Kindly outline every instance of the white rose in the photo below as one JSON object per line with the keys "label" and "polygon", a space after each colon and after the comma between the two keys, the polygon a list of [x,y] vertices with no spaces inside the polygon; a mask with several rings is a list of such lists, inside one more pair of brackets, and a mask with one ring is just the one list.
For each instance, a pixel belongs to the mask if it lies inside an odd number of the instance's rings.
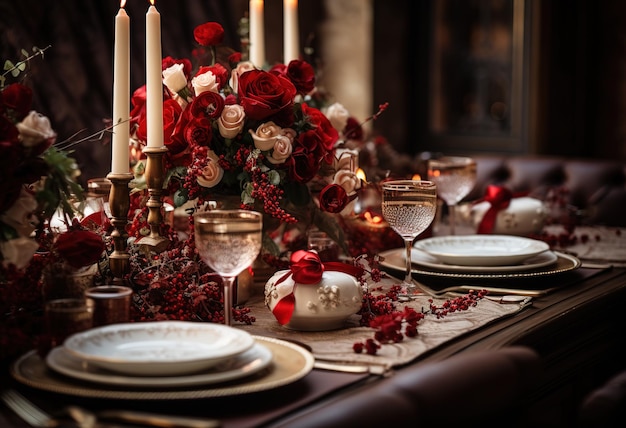
{"label": "white rose", "polygon": [[334,103],[328,107],[325,114],[333,126],[337,131],[341,133],[345,128],[347,124],[350,114],[346,108],[342,104],[338,103]]}
{"label": "white rose", "polygon": [[238,86],[239,76],[248,71],[255,70],[256,68],[252,62],[248,61],[243,61],[238,63],[236,67],[231,71],[230,86],[234,93],[238,93]]}
{"label": "white rose", "polygon": [[204,73],[200,74],[193,77],[191,82],[194,89],[195,95],[197,96],[204,92],[209,91],[216,93],[219,93],[219,85],[217,81],[216,77],[211,71],[207,71]]}
{"label": "white rose", "polygon": [[240,133],[243,128],[245,119],[245,113],[243,108],[240,104],[225,105],[218,122],[218,127],[221,136],[228,139],[233,139]]}
{"label": "white rose", "polygon": [[0,216],[0,220],[7,225],[15,229],[20,236],[27,237],[35,230],[35,227],[38,222],[36,218],[33,214],[37,207],[37,203],[33,194],[24,188],[22,188],[19,196],[13,205]]}
{"label": "white rose", "polygon": [[28,266],[28,264],[37,250],[39,246],[35,240],[27,237],[21,237],[7,241],[0,241],[0,252],[3,258],[2,264],[7,267],[12,264],[15,265],[17,269],[22,269]]}
{"label": "white rose", "polygon": [[217,185],[221,180],[223,176],[224,171],[218,162],[219,158],[214,152],[210,150],[207,155],[207,164],[202,171],[202,175],[197,177],[198,184],[202,186],[207,188],[211,188]]}
{"label": "white rose", "polygon": [[355,173],[351,171],[346,169],[338,170],[333,179],[333,183],[341,186],[346,192],[349,196],[355,193],[361,186],[361,182]]}
{"label": "white rose", "polygon": [[164,70],[163,71],[163,84],[173,93],[177,93],[187,86],[187,80],[183,70],[183,64],[177,63]]}
{"label": "white rose", "polygon": [[283,134],[276,139],[271,155],[267,157],[268,161],[273,164],[282,164],[288,159],[292,152],[293,146],[293,140],[296,134],[295,131],[289,128],[283,129]]}
{"label": "white rose", "polygon": [[24,119],[24,120],[16,125],[17,126],[22,144],[26,147],[34,147],[48,140],[56,138],[56,134],[52,128],[48,118],[34,111],[30,111],[28,115]]}

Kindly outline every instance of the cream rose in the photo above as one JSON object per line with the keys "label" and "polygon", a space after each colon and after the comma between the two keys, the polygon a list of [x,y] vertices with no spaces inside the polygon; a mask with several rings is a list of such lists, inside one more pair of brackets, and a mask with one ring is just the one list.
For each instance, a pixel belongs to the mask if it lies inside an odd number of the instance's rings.
{"label": "cream rose", "polygon": [[349,196],[355,193],[361,186],[361,182],[355,173],[351,171],[346,169],[341,169],[335,174],[333,179],[333,183],[341,186],[346,192]]}
{"label": "cream rose", "polygon": [[202,186],[207,188],[211,188],[217,185],[221,180],[224,174],[224,171],[218,162],[219,158],[214,152],[210,150],[207,155],[207,164],[202,171],[202,175],[198,176],[197,179],[198,184]]}
{"label": "cream rose", "polygon": [[282,135],[282,128],[274,123],[273,121],[269,121],[262,124],[255,131],[249,130],[249,131],[253,138],[255,147],[262,151],[268,151],[273,148],[275,143],[276,139]]}
{"label": "cream rose", "polygon": [[342,104],[338,103],[334,103],[328,107],[325,114],[331,123],[334,128],[340,133],[346,128],[347,124],[350,114],[346,108]]}
{"label": "cream rose", "polygon": [[343,169],[347,169],[355,173],[358,168],[358,160],[359,154],[357,150],[342,148],[337,148],[335,152],[334,166],[336,171]]}
{"label": "cream rose", "polygon": [[275,141],[273,149],[271,153],[267,158],[270,163],[275,164],[282,164],[288,159],[292,152],[293,148],[293,141],[296,135],[295,131],[289,128],[284,128],[282,131],[282,135],[278,136]]}
{"label": "cream rose", "polygon": [[33,194],[24,188],[22,188],[19,196],[12,206],[8,209],[0,216],[0,220],[7,225],[13,228],[21,236],[29,237],[34,230],[38,222],[36,218],[33,214],[37,207],[37,202]]}
{"label": "cream rose", "polygon": [[248,71],[256,69],[253,63],[249,61],[243,61],[238,63],[236,67],[231,71],[230,85],[234,93],[238,93],[238,88],[239,76]]}
{"label": "cream rose", "polygon": [[194,89],[195,95],[197,96],[204,92],[210,91],[215,93],[219,93],[219,85],[217,81],[216,77],[210,70],[205,72],[192,78],[191,82]]}
{"label": "cream rose", "polygon": [[163,71],[163,84],[173,93],[177,93],[187,86],[187,80],[183,68],[183,64],[177,63],[164,70]]}
{"label": "cream rose", "polygon": [[21,122],[16,125],[17,126],[22,144],[26,147],[34,147],[48,140],[56,138],[56,134],[52,128],[49,120],[47,117],[40,114],[35,111],[30,111],[28,115]]}
{"label": "cream rose", "polygon": [[20,237],[7,241],[0,241],[0,252],[3,258],[2,264],[6,267],[12,264],[15,265],[17,269],[22,269],[27,267],[34,254],[38,250],[39,246],[35,240],[27,237]]}
{"label": "cream rose", "polygon": [[221,136],[228,139],[233,139],[240,133],[243,128],[245,119],[245,113],[243,107],[237,104],[223,106],[224,108],[218,121],[217,120],[219,131]]}

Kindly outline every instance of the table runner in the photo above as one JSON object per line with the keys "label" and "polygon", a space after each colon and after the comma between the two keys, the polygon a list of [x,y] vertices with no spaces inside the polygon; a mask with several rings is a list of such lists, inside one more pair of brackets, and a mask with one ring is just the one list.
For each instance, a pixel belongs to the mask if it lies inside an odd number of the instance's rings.
{"label": "table runner", "polygon": [[[470,332],[498,319],[517,313],[532,302],[530,298],[518,303],[500,303],[486,299],[480,300],[476,306],[464,311],[449,314],[439,320],[433,315],[428,315],[418,324],[418,336],[414,338],[405,338],[402,342],[383,345],[376,355],[356,354],[353,350],[353,344],[373,337],[374,329],[359,326],[359,318],[356,314],[346,321],[345,328],[330,331],[312,332],[290,330],[280,325],[265,305],[262,296],[256,295],[245,305],[253,310],[251,314],[257,321],[251,325],[235,325],[253,334],[270,336],[303,343],[310,347],[316,359],[344,363],[368,364],[372,373],[383,373],[388,369],[409,363],[422,354],[452,339]],[[409,302],[397,302],[397,309],[401,310],[406,305],[420,312],[429,307],[429,296],[420,296]],[[395,279],[386,279],[374,285],[386,289],[399,281]],[[434,299],[435,304],[440,305],[447,299]]]}
{"label": "table runner", "polygon": [[[617,267],[626,267],[626,228],[609,227],[599,226],[577,226],[569,237],[571,241],[575,241],[574,244],[565,246],[562,250],[566,251],[576,256],[583,261],[605,262]],[[544,228],[545,233],[556,236],[566,233],[563,227],[559,225],[551,225]]]}

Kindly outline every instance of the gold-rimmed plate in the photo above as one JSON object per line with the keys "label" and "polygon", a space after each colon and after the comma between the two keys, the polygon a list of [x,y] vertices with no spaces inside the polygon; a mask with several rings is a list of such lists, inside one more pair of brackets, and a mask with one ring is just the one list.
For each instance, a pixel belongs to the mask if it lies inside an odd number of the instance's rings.
{"label": "gold-rimmed plate", "polygon": [[[429,267],[414,264],[412,268],[412,273],[415,274],[433,277],[467,279],[509,279],[539,277],[547,276],[574,270],[580,267],[581,263],[579,259],[571,255],[555,251],[556,260],[546,265],[536,266],[529,269],[527,266],[519,266],[504,270],[496,267],[486,267],[480,271],[476,271],[472,266],[467,269],[460,267],[456,270],[452,271],[433,266]],[[380,256],[385,259],[380,262],[381,267],[398,271],[404,272],[405,268],[405,262],[404,249],[394,249],[380,253]]]}
{"label": "gold-rimmed plate", "polygon": [[254,336],[255,340],[267,347],[273,355],[272,362],[264,369],[253,375],[233,381],[212,385],[199,385],[191,387],[164,388],[160,387],[141,388],[134,386],[105,385],[86,382],[59,374],[49,368],[36,351],[31,351],[16,360],[11,367],[11,375],[19,382],[30,387],[51,392],[82,397],[108,399],[153,400],[192,399],[233,396],[258,392],[276,388],[295,382],[305,376],[313,369],[314,359],[313,355],[301,346],[283,340],[261,336]]}

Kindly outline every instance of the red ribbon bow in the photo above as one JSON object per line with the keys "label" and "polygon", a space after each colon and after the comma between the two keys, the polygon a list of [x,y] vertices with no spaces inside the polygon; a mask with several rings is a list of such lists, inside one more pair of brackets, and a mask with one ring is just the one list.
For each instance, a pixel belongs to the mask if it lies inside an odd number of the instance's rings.
{"label": "red ribbon bow", "polygon": [[339,262],[332,262],[322,263],[317,252],[313,251],[299,250],[292,254],[290,262],[291,262],[290,271],[276,281],[275,287],[292,276],[295,283],[292,292],[285,296],[277,303],[272,312],[280,324],[283,325],[289,322],[295,308],[295,288],[297,284],[318,284],[322,279],[324,270],[342,272],[358,278],[363,274],[363,269],[359,267]]}
{"label": "red ribbon bow", "polygon": [[478,228],[477,233],[480,234],[489,234],[493,231],[497,217],[498,212],[509,207],[511,199],[525,195],[525,193],[514,193],[505,187],[493,185],[489,185],[486,190],[486,195],[476,203],[485,201],[490,203],[491,205],[485,214]]}

